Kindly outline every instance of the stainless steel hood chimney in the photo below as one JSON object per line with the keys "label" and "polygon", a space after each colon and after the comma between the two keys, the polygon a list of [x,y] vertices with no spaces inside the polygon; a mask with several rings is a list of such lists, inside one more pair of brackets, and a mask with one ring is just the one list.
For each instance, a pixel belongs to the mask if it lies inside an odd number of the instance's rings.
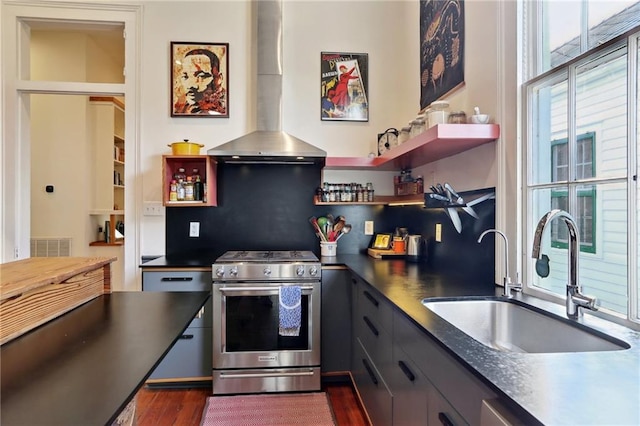
{"label": "stainless steel hood chimney", "polygon": [[257,13],[257,40],[258,46],[257,73],[257,131],[248,134],[208,150],[208,155],[214,156],[225,163],[320,163],[324,165],[326,152],[281,130],[282,74],[282,0],[257,0],[252,3]]}

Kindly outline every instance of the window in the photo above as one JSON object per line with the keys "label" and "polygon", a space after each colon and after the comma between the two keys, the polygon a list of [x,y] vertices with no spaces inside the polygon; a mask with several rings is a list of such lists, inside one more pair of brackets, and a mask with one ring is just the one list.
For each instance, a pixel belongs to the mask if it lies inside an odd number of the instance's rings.
{"label": "window", "polygon": [[[595,188],[588,186],[584,186],[577,191],[576,219],[579,224],[581,251],[595,253],[595,222],[593,218],[595,210]],[[594,177],[594,163],[593,154],[595,133],[591,132],[577,137],[576,174],[576,179],[588,179]],[[551,182],[558,182],[569,180],[568,146],[567,139],[551,141]],[[568,245],[568,229],[556,221],[551,223],[551,247],[567,249]],[[567,189],[557,188],[552,190],[551,197],[551,209],[569,210]]]}
{"label": "window", "polygon": [[[640,120],[638,112],[640,17],[640,0],[605,2],[597,0],[558,2],[537,0],[523,2],[525,23],[523,40],[529,40],[529,45],[523,47],[524,92],[523,100],[526,184],[523,194],[527,215],[523,231],[529,247],[537,221],[549,210],[559,208],[569,212],[578,223],[580,244],[579,281],[585,293],[596,296],[601,304],[600,312],[628,325],[640,326],[640,282],[640,230],[638,201],[640,194],[636,178],[639,147]],[[567,228],[561,221],[554,221],[543,239],[542,251],[550,257],[550,274],[545,279],[536,275],[533,260],[528,263],[527,292],[558,299],[564,298],[568,267]]]}

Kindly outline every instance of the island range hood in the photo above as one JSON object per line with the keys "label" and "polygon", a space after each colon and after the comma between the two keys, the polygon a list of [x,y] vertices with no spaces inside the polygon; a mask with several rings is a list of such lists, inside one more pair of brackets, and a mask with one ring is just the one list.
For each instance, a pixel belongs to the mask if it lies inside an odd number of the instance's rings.
{"label": "island range hood", "polygon": [[281,130],[282,94],[282,1],[266,1],[254,1],[252,6],[257,8],[257,91],[257,130],[208,150],[206,154],[216,157],[219,161],[229,163],[243,163],[280,164],[287,163],[310,164],[324,164],[327,152]]}

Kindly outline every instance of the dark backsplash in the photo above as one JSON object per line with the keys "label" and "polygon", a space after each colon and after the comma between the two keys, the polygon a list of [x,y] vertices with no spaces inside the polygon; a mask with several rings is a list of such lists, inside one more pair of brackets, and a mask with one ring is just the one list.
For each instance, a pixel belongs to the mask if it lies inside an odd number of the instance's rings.
{"label": "dark backsplash", "polygon": [[[320,257],[319,241],[308,220],[312,216],[319,217],[330,213],[336,216],[343,215],[353,227],[352,232],[342,237],[338,244],[338,254],[353,254],[365,252],[373,237],[364,235],[364,221],[374,220],[375,232],[392,233],[396,227],[407,227],[410,234],[422,234],[428,245],[426,262],[437,269],[445,268],[449,271],[472,272],[482,281],[494,279],[494,238],[486,238],[480,245],[475,241],[483,230],[495,227],[495,203],[492,198],[473,207],[481,218],[476,220],[459,209],[463,232],[458,234],[443,209],[426,209],[420,206],[393,206],[345,205],[314,206],[313,199],[315,190],[321,183],[321,168],[316,165],[288,165],[266,164],[239,165],[219,164],[218,169],[218,207],[166,207],[166,256],[181,256],[193,252],[210,252],[214,257],[228,250],[310,250]],[[189,222],[200,222],[200,237],[192,239],[189,235]],[[437,244],[434,240],[436,222],[442,224],[442,242]],[[474,191],[460,195],[474,197]]]}

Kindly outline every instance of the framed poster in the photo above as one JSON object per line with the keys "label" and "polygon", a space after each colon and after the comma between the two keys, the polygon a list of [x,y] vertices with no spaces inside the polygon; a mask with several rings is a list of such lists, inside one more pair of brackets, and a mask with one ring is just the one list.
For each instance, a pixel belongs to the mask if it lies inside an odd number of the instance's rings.
{"label": "framed poster", "polygon": [[321,120],[358,121],[368,121],[369,115],[368,92],[368,55],[361,53],[347,53],[321,52]]}
{"label": "framed poster", "polygon": [[229,117],[228,82],[229,70],[228,72],[229,48],[229,43],[207,43],[171,42],[171,117]]}
{"label": "framed poster", "polygon": [[420,108],[424,109],[432,102],[464,85],[464,0],[420,0],[420,83],[421,87]]}

